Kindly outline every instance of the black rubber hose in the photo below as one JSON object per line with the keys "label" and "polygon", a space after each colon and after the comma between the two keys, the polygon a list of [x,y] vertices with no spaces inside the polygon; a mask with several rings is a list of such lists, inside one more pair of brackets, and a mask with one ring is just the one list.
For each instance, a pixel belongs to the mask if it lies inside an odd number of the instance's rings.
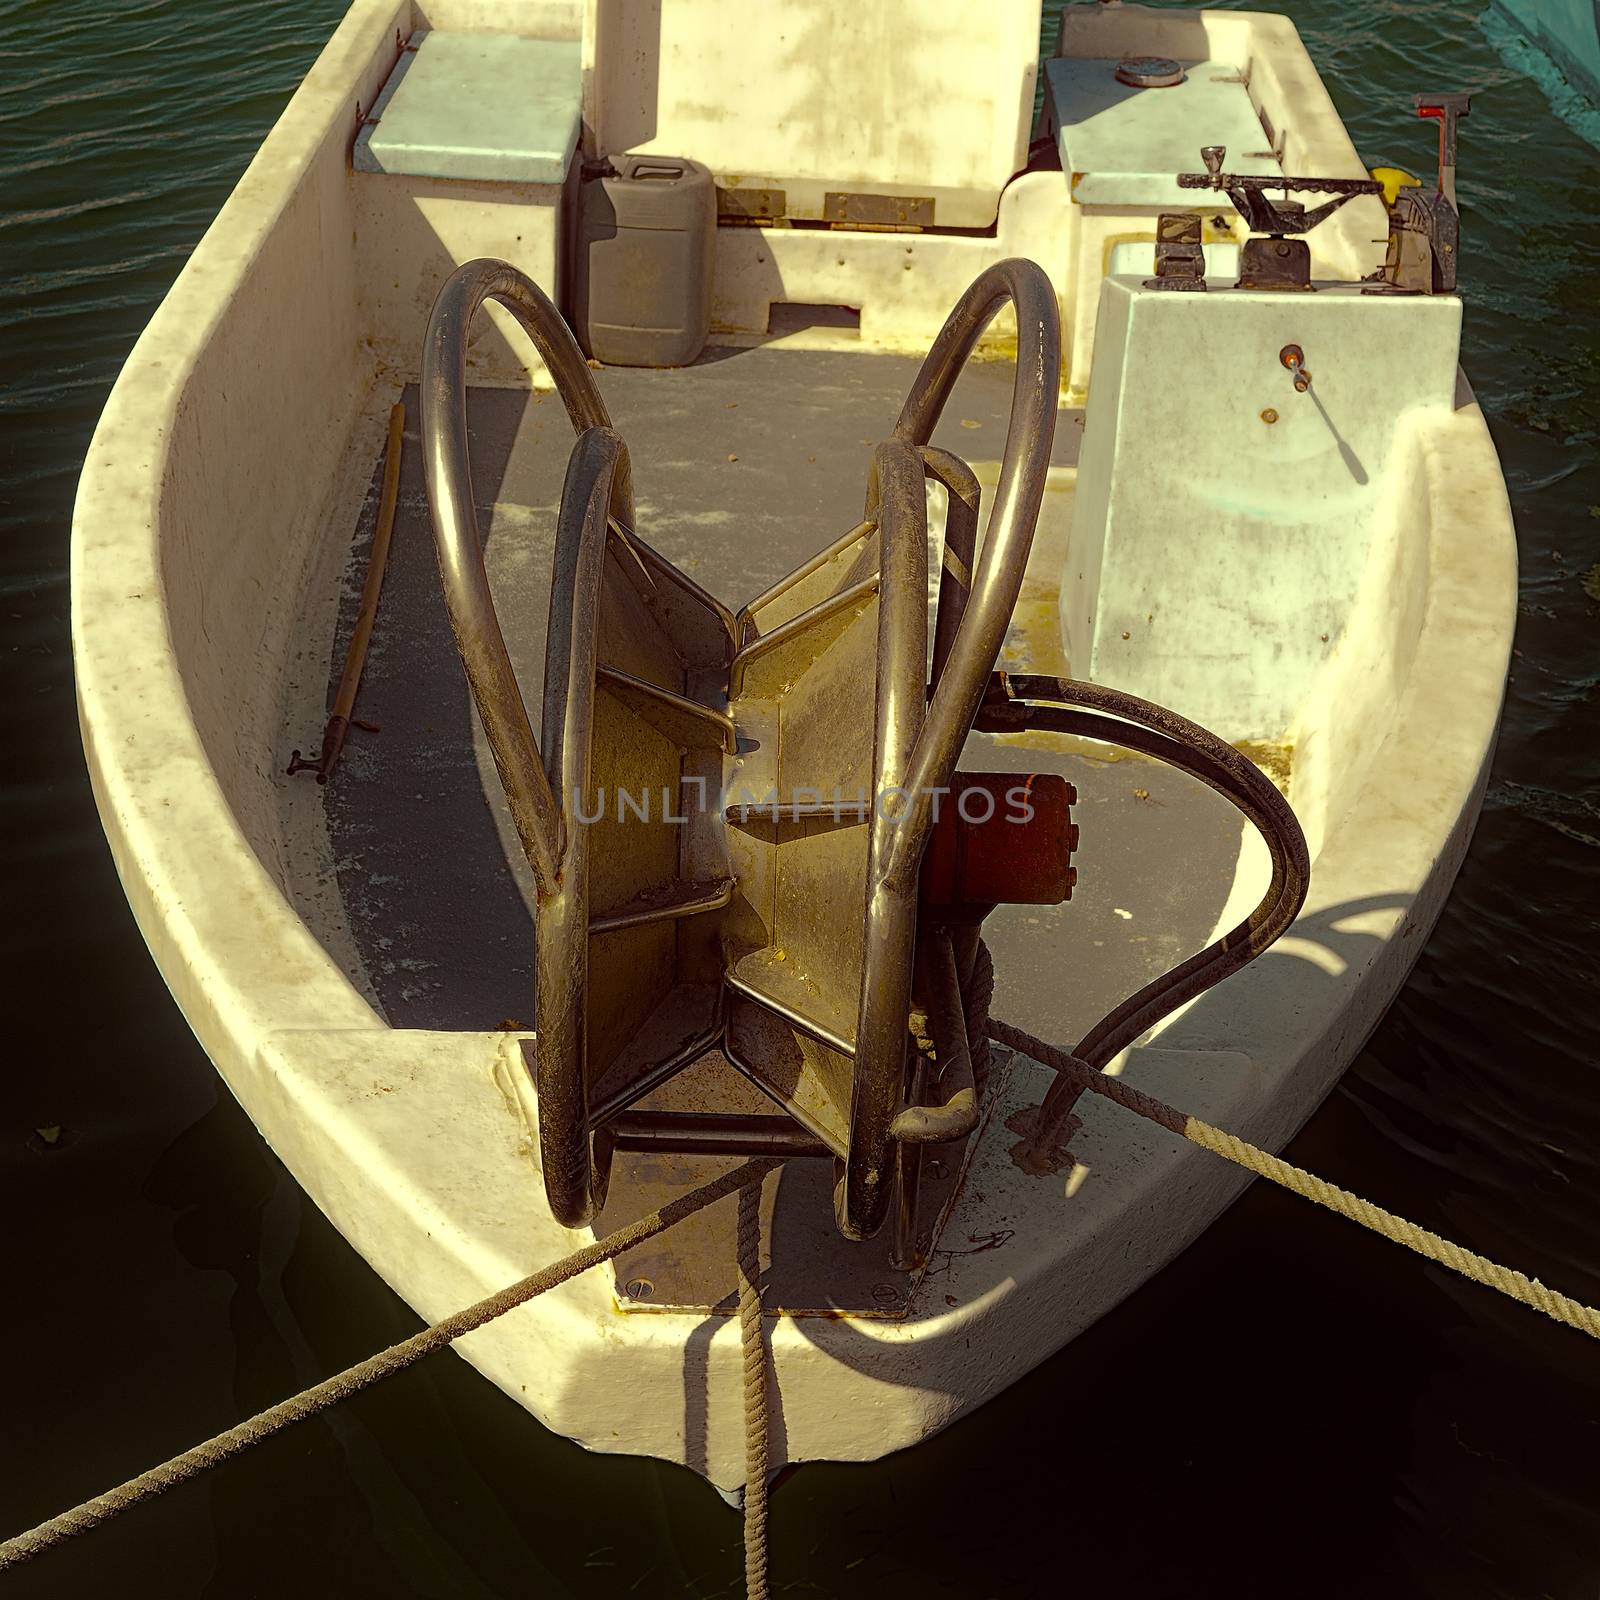
{"label": "black rubber hose", "polygon": [[[1217,941],[1138,990],[1093,1026],[1072,1053],[1099,1072],[1132,1042],[1174,1010],[1248,964],[1287,930],[1303,906],[1309,885],[1310,861],[1304,834],[1291,808],[1270,781],[1240,752],[1208,730],[1167,709],[1120,690],[1065,678],[1006,674],[1004,699],[988,698],[975,726],[987,732],[1048,731],[1080,736],[1136,750],[1192,775],[1235,805],[1261,834],[1271,857],[1272,877],[1265,895],[1248,917]],[[1059,1076],[1046,1096],[1032,1141],[1040,1149],[1060,1143],[1080,1089]]]}

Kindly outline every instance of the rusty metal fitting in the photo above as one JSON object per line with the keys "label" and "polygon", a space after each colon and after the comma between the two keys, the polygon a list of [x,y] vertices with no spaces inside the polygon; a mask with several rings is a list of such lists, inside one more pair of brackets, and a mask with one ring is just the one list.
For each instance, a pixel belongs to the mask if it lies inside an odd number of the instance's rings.
{"label": "rusty metal fitting", "polygon": [[998,904],[1057,904],[1070,898],[1077,874],[1070,861],[1078,843],[1078,830],[1070,815],[1077,797],[1074,787],[1058,774],[960,773],[954,774],[948,793],[942,794],[922,870],[923,902],[944,912],[955,908],[986,909]]}
{"label": "rusty metal fitting", "polygon": [[1292,374],[1294,387],[1297,392],[1305,393],[1311,387],[1312,375],[1304,366],[1305,359],[1301,347],[1292,343],[1284,346],[1279,353],[1280,362]]}

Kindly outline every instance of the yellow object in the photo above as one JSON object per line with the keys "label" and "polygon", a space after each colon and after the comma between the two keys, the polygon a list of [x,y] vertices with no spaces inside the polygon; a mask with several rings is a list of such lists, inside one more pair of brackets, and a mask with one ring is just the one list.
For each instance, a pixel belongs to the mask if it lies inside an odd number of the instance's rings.
{"label": "yellow object", "polygon": [[1369,176],[1383,185],[1383,197],[1386,207],[1393,208],[1400,189],[1404,187],[1421,187],[1421,179],[1401,168],[1379,166],[1370,169]]}

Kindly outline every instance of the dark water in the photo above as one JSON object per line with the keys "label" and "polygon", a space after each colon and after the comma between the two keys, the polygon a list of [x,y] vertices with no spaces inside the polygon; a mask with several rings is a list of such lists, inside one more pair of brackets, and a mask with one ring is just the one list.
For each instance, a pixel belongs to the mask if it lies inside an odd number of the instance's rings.
{"label": "dark water", "polygon": [[[67,621],[67,525],[81,456],[120,361],[341,12],[341,0],[148,3],[0,0],[0,518],[0,652],[7,781],[0,798],[5,1049],[0,1131],[6,1331],[0,1361],[0,1531],[20,1528],[410,1331],[416,1322],[300,1194],[212,1074],[147,958],[103,847],[76,740]],[[1600,1355],[1590,1341],[1419,1264],[1286,1196],[1257,1188],[1168,1272],[1044,1368],[936,1441],[871,1467],[806,1466],[775,1498],[775,1589],[792,1595],[996,1594],[1585,1596],[1600,1594]],[[1464,88],[1478,95],[1463,137],[1465,357],[1505,463],[1523,544],[1520,627],[1503,736],[1476,844],[1411,984],[1292,1156],[1408,1216],[1594,1302],[1600,1299],[1600,971],[1600,606],[1582,584],[1600,558],[1597,156],[1481,28],[1478,4],[1297,0],[1291,7],[1365,156],[1430,169],[1430,132],[1409,114],[1413,89]],[[547,1434],[460,1361],[444,1356],[23,1571],[6,1591],[22,1595],[706,1596],[738,1593],[738,1521],[685,1471],[593,1456]]]}

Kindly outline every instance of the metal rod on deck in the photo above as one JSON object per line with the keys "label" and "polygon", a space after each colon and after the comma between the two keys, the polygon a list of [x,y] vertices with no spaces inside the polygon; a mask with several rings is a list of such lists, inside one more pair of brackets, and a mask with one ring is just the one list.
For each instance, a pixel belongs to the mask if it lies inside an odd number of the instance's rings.
{"label": "metal rod on deck", "polygon": [[832,1159],[834,1153],[825,1142],[786,1116],[634,1110],[617,1115],[604,1129],[617,1151],[680,1154],[746,1156],[779,1159],[815,1157]]}
{"label": "metal rod on deck", "polygon": [[306,761],[295,748],[287,772],[314,771],[318,784],[326,784],[342,751],[351,723],[375,733],[378,727],[352,718],[381,594],[396,513],[406,407],[398,401],[390,411],[384,470],[377,520],[360,604],[332,711],[325,728],[318,758]]}

